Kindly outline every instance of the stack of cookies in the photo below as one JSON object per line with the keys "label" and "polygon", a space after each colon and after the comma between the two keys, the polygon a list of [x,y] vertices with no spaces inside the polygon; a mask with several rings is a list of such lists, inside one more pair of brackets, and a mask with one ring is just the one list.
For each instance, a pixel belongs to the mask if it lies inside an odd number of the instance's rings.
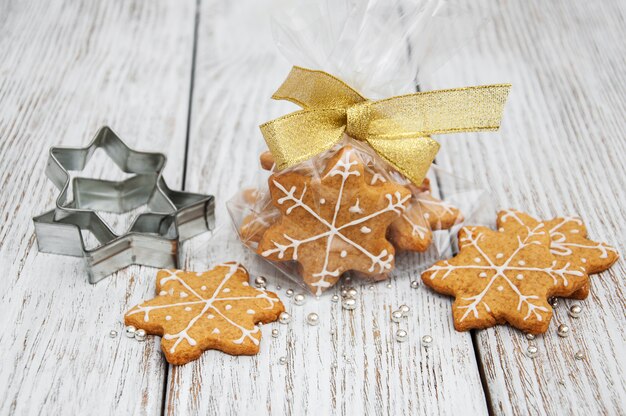
{"label": "stack of cookies", "polygon": [[598,273],[609,268],[618,258],[618,251],[606,244],[593,241],[587,238],[587,231],[581,219],[574,217],[539,221],[524,213],[512,210],[498,212],[497,224],[498,232],[485,227],[463,227],[459,233],[459,253],[451,259],[438,262],[422,274],[423,281],[437,292],[456,297],[452,308],[455,328],[460,331],[471,329],[485,328],[505,323],[532,334],[547,332],[553,311],[548,299],[553,296],[580,299],[586,298],[590,291],[589,274]]}
{"label": "stack of cookies", "polygon": [[[245,190],[242,196],[251,213],[244,218],[239,228],[242,240],[264,258],[276,262],[290,262],[296,264],[298,273],[314,294],[318,295],[336,283],[344,272],[350,271],[374,280],[384,280],[393,269],[396,250],[426,251],[432,242],[432,231],[448,229],[464,219],[458,209],[432,196],[428,180],[418,187],[411,184],[396,172],[389,172],[388,167],[365,150],[351,145],[342,145],[327,154],[287,171],[273,173],[268,180],[269,194],[256,190]],[[273,159],[267,151],[261,157],[261,166],[273,172]]]}

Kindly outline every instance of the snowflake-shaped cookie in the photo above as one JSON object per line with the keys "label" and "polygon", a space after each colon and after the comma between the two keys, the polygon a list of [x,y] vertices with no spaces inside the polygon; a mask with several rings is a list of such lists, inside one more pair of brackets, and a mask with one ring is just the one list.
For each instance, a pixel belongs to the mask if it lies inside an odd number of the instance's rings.
{"label": "snowflake-shaped cookie", "polygon": [[[587,238],[587,231],[582,219],[575,217],[556,218],[548,221],[540,221],[522,212],[514,210],[504,210],[498,213],[497,226],[503,231],[515,232],[523,235],[530,228],[542,222],[550,237],[550,250],[554,256],[570,263],[584,268],[588,274],[599,273],[607,269],[616,262],[619,256],[616,249],[604,243],[600,243]],[[590,285],[588,281],[584,286],[569,297],[576,299],[584,299],[589,295]]]}
{"label": "snowflake-shaped cookie", "polygon": [[259,322],[268,323],[276,320],[284,309],[283,305],[274,293],[249,287],[247,270],[237,263],[226,263],[218,265],[209,271],[198,273],[179,270],[160,270],[157,275],[157,296],[136,306],[125,314],[125,323],[143,329],[149,334],[162,336],[162,349],[168,362],[179,365],[199,358],[202,352],[208,349],[217,349],[232,355],[250,355],[258,353],[261,335],[261,331],[255,324]]}
{"label": "snowflake-shaped cookie", "polygon": [[583,268],[557,259],[550,253],[548,234],[542,224],[538,224],[522,236],[508,232],[497,232],[484,227],[464,227],[459,233],[459,254],[450,259],[438,262],[421,274],[423,282],[438,292],[454,296],[453,315],[455,328],[460,331],[477,328],[485,328],[506,322],[519,329],[533,333],[542,333],[547,330],[552,314],[552,309],[547,300],[551,296],[569,296],[586,282],[587,276]]}
{"label": "snowflake-shaped cookie", "polygon": [[274,174],[268,179],[273,203],[281,212],[280,221],[273,225],[263,234],[257,252],[267,259],[278,261],[295,261],[299,263],[302,276],[309,287],[318,295],[337,281],[343,272],[353,270],[374,277],[384,276],[392,270],[394,262],[394,248],[385,238],[387,228],[405,209],[411,194],[404,186],[389,183],[381,186],[369,186],[364,179],[364,166],[357,153],[351,146],[345,146],[329,159],[323,172],[318,177],[306,172],[294,171]]}

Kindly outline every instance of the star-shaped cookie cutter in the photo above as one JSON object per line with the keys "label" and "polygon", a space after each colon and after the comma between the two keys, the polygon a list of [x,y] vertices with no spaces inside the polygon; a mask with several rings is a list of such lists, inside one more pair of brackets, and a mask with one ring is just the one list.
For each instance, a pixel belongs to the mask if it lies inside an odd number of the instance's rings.
{"label": "star-shaped cookie cutter", "polygon": [[[179,264],[180,242],[214,228],[214,196],[172,190],[168,187],[162,175],[166,160],[165,154],[135,151],[127,146],[110,128],[105,126],[100,129],[90,144],[83,148],[51,147],[45,173],[60,191],[54,209],[33,218],[39,251],[49,253],[81,257],[86,260],[89,283],[95,283],[115,272],[132,264],[138,264],[161,268],[176,268]],[[78,177],[72,180],[69,171],[82,171],[98,147],[102,149],[121,170],[135,175],[123,181],[111,181]],[[125,234],[117,235],[107,224],[96,211],[122,213],[138,208],[146,204],[150,211],[139,214]],[[90,231],[99,243],[99,247],[87,249],[82,231]],[[67,202],[71,183],[73,198]]]}

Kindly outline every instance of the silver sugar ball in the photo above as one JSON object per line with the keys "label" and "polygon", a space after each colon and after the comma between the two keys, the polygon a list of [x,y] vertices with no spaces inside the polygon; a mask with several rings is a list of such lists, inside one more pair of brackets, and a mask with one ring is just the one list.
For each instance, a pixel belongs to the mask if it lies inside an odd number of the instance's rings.
{"label": "silver sugar ball", "polygon": [[280,285],[276,285],[276,290],[281,290],[281,286]]}
{"label": "silver sugar ball", "polygon": [[574,304],[569,308],[568,313],[572,318],[579,318],[582,312],[582,307],[578,304]]}
{"label": "silver sugar ball", "polygon": [[406,330],[402,329],[398,329],[395,334],[395,340],[400,343],[405,342],[408,338],[408,334]]}
{"label": "silver sugar ball", "polygon": [[134,335],[137,329],[134,326],[130,325],[125,327],[125,333],[126,337],[130,338],[134,338]]}
{"label": "silver sugar ball", "polygon": [[287,363],[287,358],[283,356],[282,355],[279,359],[279,364],[284,365]]}
{"label": "silver sugar ball", "polygon": [[534,358],[537,356],[538,352],[538,348],[534,345],[531,345],[527,347],[526,354],[529,358]]}
{"label": "silver sugar ball", "polygon": [[391,287],[392,289],[392,284],[391,283],[387,283],[386,287],[390,289]]}
{"label": "silver sugar ball", "polygon": [[553,307],[551,308],[556,308],[558,305],[558,299],[555,297],[549,298],[549,304]]}
{"label": "silver sugar ball", "polygon": [[574,358],[577,360],[583,360],[585,357],[585,355],[583,351],[578,351],[574,354]]}
{"label": "silver sugar ball", "polygon": [[134,338],[138,341],[142,342],[146,340],[146,331],[142,329],[137,329],[134,334]]}
{"label": "silver sugar ball", "polygon": [[403,317],[402,311],[398,310],[391,312],[391,320],[396,323],[402,322],[401,321]]}
{"label": "silver sugar ball", "polygon": [[565,337],[569,336],[570,332],[570,327],[565,324],[560,324],[558,327],[557,332],[560,337]]}
{"label": "silver sugar ball", "polygon": [[331,300],[332,302],[337,303],[339,300],[339,296],[335,294],[336,295],[332,295]]}
{"label": "silver sugar ball", "polygon": [[342,308],[348,310],[352,310],[356,309],[357,305],[357,303],[356,299],[352,298],[344,298],[342,301]]}
{"label": "silver sugar ball", "polygon": [[333,361],[331,365],[332,368],[335,369],[339,366],[338,365],[336,361]]}
{"label": "silver sugar ball", "polygon": [[352,287],[351,287],[347,289],[347,296],[350,297],[356,297],[358,293],[356,289]]}
{"label": "silver sugar ball", "polygon": [[306,299],[304,295],[300,293],[299,293],[295,295],[293,299],[294,299],[294,303],[297,305],[302,305],[304,304]]}
{"label": "silver sugar ball", "polygon": [[421,341],[423,346],[427,348],[428,347],[432,344],[433,340],[433,339],[431,335],[424,335]]}
{"label": "silver sugar ball", "polygon": [[266,278],[262,276],[258,276],[257,278],[256,276],[254,283],[255,287],[260,288],[265,288],[267,284],[267,282]]}
{"label": "silver sugar ball", "polygon": [[294,293],[295,292],[291,289],[287,289],[285,293],[287,297],[292,297]]}
{"label": "silver sugar ball", "polygon": [[281,312],[279,316],[278,320],[280,324],[287,324],[291,322],[291,315],[287,312]]}
{"label": "silver sugar ball", "polygon": [[272,337],[277,338],[278,338],[279,334],[279,330],[277,329],[272,329],[271,334]]}
{"label": "silver sugar ball", "polygon": [[404,304],[400,306],[399,309],[402,313],[402,316],[406,317],[407,316],[408,316],[410,311],[410,307],[408,305]]}
{"label": "silver sugar ball", "polygon": [[371,285],[367,288],[370,290],[374,290],[374,285]]}
{"label": "silver sugar ball", "polygon": [[528,333],[525,335],[527,340],[535,340],[536,336],[535,335],[531,333]]}
{"label": "silver sugar ball", "polygon": [[118,332],[115,330],[111,330],[109,333],[109,337],[112,338],[116,338],[118,336]]}
{"label": "silver sugar ball", "polygon": [[331,329],[330,332],[331,335],[335,335],[336,331],[333,329]]}
{"label": "silver sugar ball", "polygon": [[410,287],[413,289],[417,289],[419,286],[419,282],[415,280],[410,282]]}
{"label": "silver sugar ball", "polygon": [[342,288],[340,292],[341,297],[345,297],[344,298],[348,296],[348,292],[347,289],[343,288]]}
{"label": "silver sugar ball", "polygon": [[319,315],[316,313],[310,313],[309,315],[308,313],[306,320],[308,325],[315,326],[319,324]]}

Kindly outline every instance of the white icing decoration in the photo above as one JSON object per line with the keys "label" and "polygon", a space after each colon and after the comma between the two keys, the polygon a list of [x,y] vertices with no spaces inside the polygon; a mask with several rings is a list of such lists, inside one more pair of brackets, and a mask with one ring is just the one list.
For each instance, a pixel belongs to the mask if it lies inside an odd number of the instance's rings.
{"label": "white icing decoration", "polygon": [[228,304],[225,306],[226,311],[227,310],[228,310],[232,309],[232,305]]}
{"label": "white icing decoration", "polygon": [[255,312],[254,310],[250,309],[248,309],[247,312],[247,314],[253,315]]}
{"label": "white icing decoration", "polygon": [[[479,276],[483,277],[483,273],[491,272],[492,276],[482,292],[477,295],[461,299],[472,303],[456,307],[467,310],[459,320],[463,321],[471,312],[476,319],[479,315],[478,308],[481,304],[489,313],[491,309],[484,298],[496,280],[502,279],[518,298],[517,310],[521,311],[523,306],[527,306],[527,313],[523,320],[527,320],[533,314],[538,321],[544,320],[539,312],[548,312],[548,308],[532,302],[540,298],[536,295],[524,295],[504,272],[541,272],[552,278],[554,286],[560,283],[568,287],[568,276],[580,277],[584,275],[582,270],[570,268],[570,262],[557,269],[557,261],[553,261],[549,267],[540,268],[536,267],[510,266],[518,252],[531,245],[542,245],[538,240],[528,241],[531,237],[545,234],[542,223],[532,229],[528,228],[528,235],[523,239],[518,236],[518,248],[500,265],[496,265],[492,259],[483,251],[479,244],[484,234],[474,235],[474,228],[466,226],[467,236],[459,240],[462,247],[471,246],[477,250],[480,256],[473,260],[485,260],[486,265],[453,265],[446,261],[441,265],[434,265],[428,270],[433,272],[429,278],[433,279],[437,278],[446,279],[454,270],[466,270],[473,269],[482,270]],[[498,291],[502,287],[502,286],[497,286]],[[445,274],[439,276],[440,271]]]}
{"label": "white icing decoration", "polygon": [[167,291],[163,290],[161,290],[159,294],[161,296],[163,296],[167,295]]}
{"label": "white icing decoration", "polygon": [[[607,246],[603,244],[590,241],[590,244],[583,244],[568,242],[563,232],[559,231],[561,228],[569,223],[573,223],[577,226],[583,226],[583,222],[580,218],[572,217],[566,217],[548,231],[551,238],[551,243],[550,247],[552,255],[565,256],[570,256],[573,252],[570,247],[574,247],[591,250],[600,250],[600,258],[608,258],[608,251],[617,252],[615,248]],[[511,210],[507,210],[501,219],[503,222],[510,217],[514,219],[520,224],[528,227],[518,216],[516,211]],[[572,229],[570,233],[579,233],[579,229]]]}
{"label": "white icing decoration", "polygon": [[345,258],[347,256],[347,252],[346,250],[342,250],[340,253],[340,257]]}
{"label": "white icing decoration", "polygon": [[229,293],[231,290],[229,288],[225,288],[224,290],[223,288],[223,293]]}
{"label": "white icing decoration", "polygon": [[214,334],[219,334],[220,332],[218,328],[213,328],[215,329],[211,332]]}
{"label": "white icing decoration", "polygon": [[362,226],[360,230],[362,233],[366,234],[371,232],[372,231],[369,227],[365,226]]}
{"label": "white icing decoration", "polygon": [[349,207],[349,212],[354,213],[360,214],[364,212],[362,208],[359,207],[359,198],[357,198],[355,203],[353,206]]}
{"label": "white icing decoration", "polygon": [[386,180],[381,174],[374,172],[372,175],[371,182],[370,180],[370,185],[374,185],[379,181],[385,184]]}
{"label": "white icing decoration", "polygon": [[[280,300],[270,297],[265,291],[259,290],[257,296],[217,297],[223,292],[223,288],[237,271],[242,269],[238,264],[221,264],[215,267],[226,267],[228,270],[209,298],[204,297],[198,293],[191,287],[177,274],[181,271],[168,271],[170,275],[160,280],[160,284],[163,285],[170,281],[176,281],[181,285],[191,294],[192,300],[175,303],[145,306],[141,304],[127,314],[130,315],[144,313],[144,321],[149,317],[149,313],[153,310],[178,307],[183,307],[187,311],[191,310],[190,305],[203,305],[201,311],[191,319],[184,329],[175,334],[165,333],[162,338],[169,340],[176,340],[170,349],[171,354],[175,352],[177,347],[182,341],[186,341],[191,347],[197,345],[197,341],[188,334],[190,330],[204,314],[209,319],[214,319],[215,315],[206,312],[210,310],[218,315],[226,322],[241,331],[241,337],[233,340],[233,344],[242,344],[247,338],[257,346],[260,341],[252,335],[259,333],[259,328],[255,325],[250,329],[246,328],[232,320],[222,313],[219,307],[215,302],[222,301],[263,300],[269,305],[264,309],[271,309]],[[181,291],[178,296],[184,298],[191,296],[186,292]],[[166,315],[165,320],[170,321],[173,317]],[[224,309],[230,309],[231,305],[227,304]],[[217,327],[212,333],[219,334]],[[174,293],[172,288],[170,295]]]}
{"label": "white icing decoration", "polygon": [[321,198],[319,202],[321,205],[325,204],[326,200],[323,198]]}
{"label": "white icing decoration", "polygon": [[[383,249],[378,256],[369,252],[363,247],[343,234],[342,230],[362,224],[367,221],[378,216],[391,211],[401,214],[405,208],[404,203],[411,198],[411,193],[403,197],[399,192],[384,195],[389,204],[384,208],[371,214],[365,215],[340,226],[336,225],[337,216],[341,208],[342,197],[346,181],[350,176],[361,176],[360,172],[351,168],[359,162],[350,160],[351,151],[346,151],[333,169],[329,172],[328,176],[341,176],[342,181],[338,191],[338,195],[334,210],[333,218],[329,221],[321,217],[313,208],[306,204],[303,200],[308,187],[304,185],[300,195],[296,196],[297,187],[292,185],[288,191],[278,180],[273,179],[273,183],[284,196],[275,200],[279,206],[289,201],[294,204],[285,210],[285,215],[290,215],[293,210],[300,208],[304,210],[328,230],[302,240],[298,240],[285,234],[282,236],[290,243],[284,244],[272,240],[274,248],[266,250],[261,254],[266,257],[275,254],[282,260],[291,249],[291,260],[298,260],[298,248],[303,245],[326,237],[326,250],[322,268],[319,272],[313,273],[312,277],[319,278],[310,285],[317,287],[316,295],[321,295],[322,289],[329,287],[330,283],[326,279],[330,277],[338,277],[341,269],[328,270],[329,260],[333,239],[338,238],[350,245],[370,259],[372,263],[368,271],[373,273],[377,266],[380,272],[390,269],[393,256]],[[349,208],[350,212],[357,213],[358,201],[355,205]],[[371,232],[369,228],[362,226],[361,232]]]}
{"label": "white icing decoration", "polygon": [[201,289],[201,290],[206,291],[207,289],[207,287],[206,286],[202,286]]}

